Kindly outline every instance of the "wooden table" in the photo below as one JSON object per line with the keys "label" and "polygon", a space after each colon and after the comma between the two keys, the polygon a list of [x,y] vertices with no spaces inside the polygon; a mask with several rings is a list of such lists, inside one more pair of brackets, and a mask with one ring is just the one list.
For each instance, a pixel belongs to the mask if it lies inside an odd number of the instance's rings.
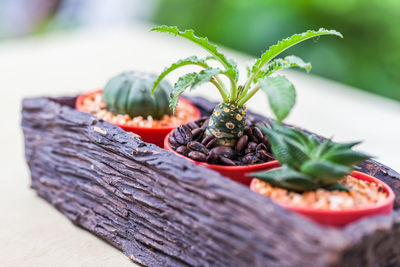
{"label": "wooden table", "polygon": [[[159,72],[167,65],[181,58],[196,54],[205,54],[202,50],[185,41],[158,33],[149,33],[150,25],[139,25],[129,28],[108,29],[100,31],[85,31],[53,34],[44,37],[24,39],[0,43],[0,81],[2,95],[1,112],[3,116],[3,126],[1,132],[1,150],[0,159],[2,170],[0,192],[0,206],[3,216],[0,222],[0,249],[1,266],[132,266],[131,261],[116,249],[89,233],[72,225],[68,220],[46,202],[37,196],[29,187],[29,174],[24,158],[22,135],[20,127],[20,104],[23,97],[45,95],[73,95],[96,88],[101,88],[111,76],[128,69]],[[298,72],[286,72],[290,80],[297,86],[298,102],[287,122],[298,125],[326,136],[334,136],[336,141],[365,140],[359,149],[373,155],[381,162],[399,171],[400,167],[400,156],[397,154],[400,148],[400,104],[328,80]],[[265,97],[261,94],[251,102],[252,110],[266,115],[270,115]],[[212,87],[204,86],[198,89],[192,94],[206,96],[211,99],[218,100],[218,93]],[[232,57],[236,59],[242,67],[251,62],[251,57],[224,49]],[[179,74],[174,74],[169,77],[174,82]],[[310,49],[317,44],[309,42]]]}

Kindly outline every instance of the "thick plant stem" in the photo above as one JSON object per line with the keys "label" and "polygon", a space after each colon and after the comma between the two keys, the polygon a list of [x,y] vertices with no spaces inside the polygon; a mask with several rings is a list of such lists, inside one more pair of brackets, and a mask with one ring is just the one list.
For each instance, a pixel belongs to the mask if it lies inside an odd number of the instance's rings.
{"label": "thick plant stem", "polygon": [[247,93],[251,85],[251,84],[257,73],[258,72],[256,72],[252,74],[250,78],[249,78],[245,84],[244,88],[240,96],[239,97],[239,98],[243,98]]}
{"label": "thick plant stem", "polygon": [[222,87],[221,86],[214,77],[209,81],[216,86],[223,100],[224,101],[228,101],[229,97],[228,92]]}
{"label": "thick plant stem", "polygon": [[217,142],[217,145],[223,146],[227,146],[231,147],[235,145],[237,141],[243,134],[244,129],[245,125],[245,120],[246,114],[245,107],[240,107],[234,104],[222,102],[215,107],[211,116],[210,117],[208,125],[206,129],[205,135],[213,134],[216,138]]}
{"label": "thick plant stem", "polygon": [[238,101],[238,106],[242,106],[252,97],[253,97],[256,92],[261,88],[260,85],[257,85],[257,86],[253,88],[250,92]]}

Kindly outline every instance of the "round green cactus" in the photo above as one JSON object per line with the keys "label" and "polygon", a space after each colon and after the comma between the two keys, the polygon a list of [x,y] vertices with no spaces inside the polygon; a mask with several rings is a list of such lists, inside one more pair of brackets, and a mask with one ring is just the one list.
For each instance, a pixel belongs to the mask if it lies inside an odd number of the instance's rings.
{"label": "round green cactus", "polygon": [[145,118],[150,115],[155,119],[160,119],[165,113],[169,115],[173,113],[169,107],[169,96],[172,90],[172,86],[165,80],[158,84],[156,92],[153,95],[151,91],[156,76],[148,73],[133,71],[126,71],[110,79],[103,90],[103,97],[108,109],[113,112],[119,114],[127,114],[132,117],[141,116]]}

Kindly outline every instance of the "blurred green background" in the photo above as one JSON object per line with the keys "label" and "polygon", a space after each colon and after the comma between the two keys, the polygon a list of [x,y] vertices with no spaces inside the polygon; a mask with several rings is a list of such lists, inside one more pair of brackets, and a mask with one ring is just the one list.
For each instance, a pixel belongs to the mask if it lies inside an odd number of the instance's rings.
{"label": "blurred green background", "polygon": [[322,40],[315,46],[305,43],[292,48],[286,53],[301,56],[304,60],[311,61],[313,66],[312,73],[344,83],[365,90],[400,101],[400,0],[309,0],[283,0],[279,1],[263,0],[162,0],[154,15],[154,21],[159,24],[177,25],[182,28],[193,28],[200,35],[208,36],[211,40],[229,47],[257,56],[270,45],[283,38],[308,29],[317,29],[321,27],[338,30],[343,33],[345,39]]}
{"label": "blurred green background", "polygon": [[94,27],[113,26],[136,23],[141,20],[157,24],[177,25],[182,29],[193,28],[198,35],[207,36],[212,41],[257,57],[270,45],[283,38],[308,29],[317,29],[321,27],[339,30],[346,39],[322,38],[316,46],[306,42],[289,50],[287,54],[295,54],[313,63],[312,73],[377,94],[400,101],[400,0],[215,0],[63,0],[0,0],[0,41],[16,37],[34,34],[45,34],[49,32],[84,27]]}

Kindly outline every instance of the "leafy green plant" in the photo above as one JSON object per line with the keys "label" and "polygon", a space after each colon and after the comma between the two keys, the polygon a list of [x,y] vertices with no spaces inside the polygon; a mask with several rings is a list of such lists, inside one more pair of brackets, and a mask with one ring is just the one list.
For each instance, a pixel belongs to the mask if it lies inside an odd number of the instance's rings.
{"label": "leafy green plant", "polygon": [[[266,93],[271,108],[279,122],[283,121],[290,112],[295,103],[296,95],[294,85],[283,75],[270,76],[279,70],[294,67],[298,67],[308,71],[312,68],[310,63],[306,63],[300,58],[293,56],[275,59],[281,52],[305,40],[322,35],[334,35],[342,37],[339,32],[322,28],[317,31],[310,30],[300,34],[296,34],[269,47],[253,65],[248,70],[249,77],[243,85],[238,85],[239,74],[236,63],[218,51],[217,47],[209,42],[207,38],[195,36],[193,30],[180,31],[177,27],[161,26],[152,29],[152,31],[169,33],[190,40],[209,52],[211,56],[201,59],[194,56],[181,60],[164,69],[153,85],[153,92],[161,80],[171,72],[181,67],[189,65],[197,65],[203,69],[199,72],[187,73],[178,79],[170,96],[170,109],[175,109],[179,96],[187,89],[191,90],[202,84],[210,82],[217,88],[222,98],[222,102],[216,106],[211,116],[205,134],[213,134],[217,139],[217,145],[234,146],[237,140],[244,133],[246,110],[245,104],[250,99],[260,90]],[[210,60],[217,61],[221,66],[217,68],[209,65]],[[229,79],[229,86],[225,85],[221,78],[221,74]]]}
{"label": "leafy green plant", "polygon": [[355,164],[359,163],[371,157],[367,155],[353,150],[351,148],[361,142],[343,143],[335,143],[328,139],[321,142],[313,135],[308,136],[296,129],[284,127],[276,124],[272,124],[272,128],[268,128],[263,123],[258,126],[269,138],[271,149],[275,158],[282,164],[282,168],[250,174],[251,176],[267,182],[274,186],[296,191],[304,191],[316,189],[322,187],[331,190],[349,190],[343,185],[337,182],[356,168]]}

